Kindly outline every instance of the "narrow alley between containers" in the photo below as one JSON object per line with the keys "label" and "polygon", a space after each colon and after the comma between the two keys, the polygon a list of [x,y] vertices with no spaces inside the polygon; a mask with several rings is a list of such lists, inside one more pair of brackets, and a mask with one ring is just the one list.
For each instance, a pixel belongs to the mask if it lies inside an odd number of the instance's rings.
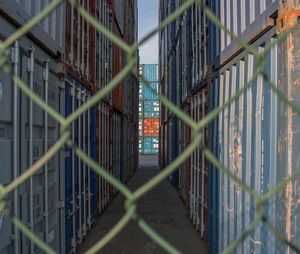
{"label": "narrow alley between containers", "polygon": [[[199,234],[192,225],[185,217],[185,207],[176,190],[167,179],[164,181],[142,198],[138,203],[138,213],[149,225],[165,239],[183,253],[207,253],[205,243],[201,238]],[[138,227],[136,222],[131,221],[118,235],[103,248],[102,253],[111,254],[119,253],[126,254],[130,254],[137,253],[141,254],[160,253],[166,252],[156,243],[152,240]],[[84,253],[105,236],[105,235],[121,218],[125,214],[124,204],[125,198],[119,193],[112,203],[98,220],[95,227],[91,230],[87,237],[78,251],[78,253]],[[153,155],[140,155],[140,167],[127,185],[133,192],[135,190],[159,173],[158,158]]]}

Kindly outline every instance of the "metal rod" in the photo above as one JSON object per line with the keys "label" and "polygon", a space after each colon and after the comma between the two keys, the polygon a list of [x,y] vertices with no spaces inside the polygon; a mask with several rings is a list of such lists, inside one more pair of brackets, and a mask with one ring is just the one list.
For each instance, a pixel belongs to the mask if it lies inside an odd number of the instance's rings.
{"label": "metal rod", "polygon": [[[204,236],[204,209],[205,201],[204,196],[205,198],[204,187],[205,168],[204,164],[205,165],[204,151],[202,148],[202,167],[201,171],[202,175],[201,182],[201,201],[202,199],[201,206],[201,229],[200,227],[201,232],[201,236]],[[205,108],[206,98],[204,92],[202,92],[202,120],[205,116]],[[205,145],[205,128],[203,128],[203,135],[202,146],[204,149]],[[200,104],[199,107],[201,106]]]}
{"label": "metal rod", "polygon": [[[98,107],[98,162],[100,166],[101,164],[101,153],[102,149],[101,144],[101,136],[102,132],[101,125],[101,109],[100,105],[102,104],[99,104]],[[99,174],[98,183],[99,201],[98,207],[100,214],[102,210],[102,193],[101,189],[102,183],[102,178]]]}
{"label": "metal rod", "polygon": [[[200,198],[204,197],[202,196],[200,197],[200,161],[200,149],[198,146],[197,151],[197,162],[196,183],[197,187],[196,192],[196,227],[197,231],[199,227],[199,206]],[[199,94],[197,97],[197,106],[196,110],[197,118],[197,122],[201,121],[200,120],[200,116],[201,100]],[[201,161],[202,165],[203,163],[203,161]]]}
{"label": "metal rod", "polygon": [[[102,118],[103,134],[103,138],[104,136],[102,143],[102,148],[103,146],[102,153],[102,162],[101,160],[102,166],[105,170],[106,169],[105,164],[105,146],[106,134],[105,123],[106,121],[104,111],[104,107],[102,104],[101,110],[102,114]],[[103,198],[104,200],[103,209],[106,205],[107,199],[106,185],[106,181],[105,179],[103,183],[104,194]]]}
{"label": "metal rod", "polygon": [[[109,120],[109,113],[107,107],[104,107],[106,120],[105,123],[106,138],[105,139],[105,167],[108,172],[109,172],[109,166],[108,164],[109,160],[108,156],[109,152],[108,137],[109,139],[109,130],[108,126]],[[106,191],[107,201],[107,205],[109,202],[110,197],[110,193],[109,191],[110,185],[108,181],[106,181],[107,193]]]}
{"label": "metal rod", "polygon": [[[82,75],[84,75],[85,67],[84,58],[84,54],[85,38],[85,20],[82,16],[81,19],[81,64],[80,68],[81,66],[81,71]],[[82,0],[81,4],[84,9],[84,2],[86,1]]]}
{"label": "metal rod", "polygon": [[[194,218],[193,217],[193,175],[194,159],[194,152],[193,152],[191,157],[190,174],[190,194],[189,192],[190,198],[190,219]],[[191,100],[191,110],[192,118],[193,118],[194,113],[193,109],[194,111],[193,104],[193,100]]]}
{"label": "metal rod", "polygon": [[[83,164],[83,189],[82,193],[83,197],[83,214],[84,219],[83,230],[83,235],[85,236],[87,232],[87,224],[86,205],[86,169],[86,165],[84,161]],[[83,115],[83,151],[86,152],[86,111]],[[84,103],[86,99],[86,95],[84,90],[82,93],[82,102]]]}
{"label": "metal rod", "polygon": [[[76,247],[76,210],[75,191],[75,153],[73,149],[72,154],[72,202],[71,200],[72,206],[72,213],[71,211],[72,219],[73,229],[72,248],[75,253]],[[71,87],[72,105],[72,112],[76,111],[75,110],[75,86]],[[74,145],[75,143],[75,123],[76,122],[72,121],[72,141]]]}
{"label": "metal rod", "polygon": [[[81,161],[79,157],[77,157],[78,163],[78,197],[77,195],[78,200],[79,218],[79,220],[78,239],[81,244],[82,241],[82,199],[82,193],[81,189],[82,185],[81,172]],[[81,122],[82,117],[80,116],[78,119],[78,145],[80,149],[81,147],[81,138],[82,138],[81,134],[82,130],[81,131],[82,120]],[[78,108],[81,107],[81,88],[78,87],[77,90],[77,96],[78,104]]]}
{"label": "metal rod", "polygon": [[[90,167],[89,165],[88,168],[88,217],[88,225],[90,229],[92,225],[91,207],[91,196],[92,198],[91,190]],[[91,123],[90,114],[90,110],[92,109],[89,109],[88,112],[88,156],[91,157],[91,152],[90,145],[91,147],[90,136]],[[90,95],[87,95],[87,100],[89,99]]]}
{"label": "metal rod", "polygon": [[[194,172],[193,170],[194,175],[193,177],[194,181],[193,185],[193,189],[194,197],[193,195],[194,201],[194,208],[193,213],[194,211],[193,217],[193,221],[194,225],[196,225],[197,215],[197,206],[196,208],[197,202],[197,179],[198,163],[197,165],[198,156],[197,151],[198,147],[197,148],[194,152],[195,153],[194,160]],[[194,118],[197,122],[197,108],[198,106],[197,99],[194,99]]]}
{"label": "metal rod", "polygon": [[[87,39],[86,37],[87,41],[87,56],[86,71],[87,78],[89,81],[89,57],[90,47],[90,43],[89,39],[90,41],[89,30],[90,25],[87,21]],[[90,8],[89,1],[87,1],[87,12],[91,11],[88,9]]]}
{"label": "metal rod", "polygon": [[70,50],[71,50],[69,55],[69,59],[71,63],[72,64],[73,64],[74,58],[74,51],[73,53],[74,49],[74,7],[72,3],[71,6],[71,30],[70,35],[71,39],[70,37],[71,42],[70,45],[71,43]]}
{"label": "metal rod", "polygon": [[[14,94],[13,119],[13,177],[15,180],[18,176],[18,156],[17,152],[18,142],[18,94],[18,88],[16,82],[13,83]],[[16,75],[18,75],[19,63],[19,45],[18,41],[15,41],[14,46],[12,49],[12,62],[15,76]],[[14,231],[12,237],[14,241],[15,254],[19,253],[18,229],[16,225],[14,225]],[[18,190],[16,187],[14,190],[14,215],[17,216],[18,214]]]}
{"label": "metal rod", "polygon": [[[49,229],[49,224],[48,203],[48,163],[46,163],[44,167],[45,175],[44,191],[45,195],[44,199],[45,205],[44,215],[45,219],[45,237],[46,243],[49,243],[49,239],[48,235]],[[46,104],[48,105],[48,93],[49,73],[49,61],[45,59],[44,64],[44,70],[43,74],[44,88],[45,89],[44,94],[45,98],[44,99]],[[45,134],[44,141],[44,153],[47,153],[48,149],[48,114],[45,110],[44,115],[44,136]]]}
{"label": "metal rod", "polygon": [[[29,157],[28,159],[29,163],[29,167],[33,165],[33,102],[31,98],[29,98],[29,149],[28,147],[29,153]],[[29,57],[27,64],[27,70],[29,77],[29,82],[30,90],[33,91],[33,85],[34,65],[34,49],[35,48],[31,47],[28,51],[30,56]],[[29,183],[30,187],[29,200],[29,206],[30,226],[30,230],[33,232],[34,227],[33,224],[33,178],[34,177],[30,176]],[[34,245],[32,239],[30,242],[30,253],[34,254]]]}
{"label": "metal rod", "polygon": [[[103,106],[101,103],[101,127],[102,125],[101,133],[102,137],[101,144],[101,161],[100,163],[103,168],[104,168],[103,157],[104,159],[104,140],[105,135],[104,124],[105,120],[103,115]],[[105,195],[105,181],[103,178],[101,187],[102,191],[102,202],[101,200],[102,205],[102,209],[103,209],[106,201],[105,200],[106,196]]]}
{"label": "metal rod", "polygon": [[78,71],[80,71],[80,19],[81,17],[79,12],[77,10],[77,53],[76,66]]}

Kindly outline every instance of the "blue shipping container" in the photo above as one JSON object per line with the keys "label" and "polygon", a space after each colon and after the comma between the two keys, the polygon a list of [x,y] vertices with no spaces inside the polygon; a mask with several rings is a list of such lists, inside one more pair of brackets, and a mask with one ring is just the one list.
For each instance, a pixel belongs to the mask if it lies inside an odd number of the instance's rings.
{"label": "blue shipping container", "polygon": [[[158,100],[157,94],[156,96],[154,92],[153,94],[153,91],[148,88],[148,86],[142,83],[139,84],[142,85],[142,98],[139,99],[150,100]],[[157,93],[158,91],[158,82],[151,82],[150,85]],[[141,97],[141,94],[140,95]]]}
{"label": "blue shipping container", "polygon": [[[281,101],[278,96],[271,89],[263,78],[259,76],[250,88],[215,118],[213,133],[209,136],[214,138],[211,148],[216,157],[234,174],[259,195],[264,195],[275,188],[282,181],[294,173],[299,166],[299,127],[300,117]],[[219,236],[209,244],[214,253],[220,252],[226,248],[245,231],[257,216],[257,201],[246,191],[225,174],[219,171],[218,175],[211,166],[211,187],[209,193],[210,219],[209,235]],[[293,66],[298,66],[300,60],[296,57],[293,64],[287,65],[287,59],[289,55],[297,55],[299,48],[299,31],[294,31],[290,39],[284,40],[276,45],[264,56],[265,64],[265,72],[277,88],[287,95],[289,99],[299,107],[299,86],[295,80],[299,79],[299,71]],[[264,217],[293,244],[299,249],[300,245],[299,222],[299,207],[297,200],[299,179],[286,184],[286,188],[276,194],[265,203]],[[212,81],[214,88],[211,95],[215,100],[210,106],[217,107],[221,105],[244,86],[257,70],[258,63],[255,57],[247,52],[243,52],[219,70]],[[236,248],[236,253],[293,253],[293,251],[260,223]],[[273,43],[276,39],[276,26],[251,45],[262,53],[266,45]]]}
{"label": "blue shipping container", "polygon": [[146,155],[158,155],[159,147],[159,138],[157,137],[145,137],[140,139],[142,144],[141,154]]}
{"label": "blue shipping container", "polygon": [[140,65],[140,75],[144,75],[144,78],[148,81],[153,82],[157,82],[158,80],[158,64],[144,64]]}
{"label": "blue shipping container", "polygon": [[[91,227],[96,214],[96,173],[92,170],[82,161],[75,155],[73,150],[66,145],[65,150],[65,206],[66,252],[68,253],[77,248],[76,243],[81,241]],[[92,107],[91,109],[79,117],[72,125],[72,138],[73,142],[92,158],[96,161],[96,108]],[[92,93],[87,90],[71,76],[68,74],[68,79],[71,83],[75,83],[73,88],[67,81],[65,88],[65,117],[67,117],[85,102]]]}
{"label": "blue shipping container", "polygon": [[160,116],[160,102],[156,100],[146,100],[143,102],[144,106],[143,108],[144,114],[144,118],[159,118]]}

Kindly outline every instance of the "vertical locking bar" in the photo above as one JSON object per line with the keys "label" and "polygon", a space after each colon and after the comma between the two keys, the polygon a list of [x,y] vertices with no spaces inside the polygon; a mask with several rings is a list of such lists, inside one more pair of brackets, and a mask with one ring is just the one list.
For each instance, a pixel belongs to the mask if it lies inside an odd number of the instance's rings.
{"label": "vertical locking bar", "polygon": [[[29,166],[30,168],[33,164],[33,102],[31,98],[29,98],[29,148],[28,146],[29,156],[28,160],[29,162]],[[33,85],[34,65],[34,48],[30,47],[29,51],[28,49],[29,56],[27,64],[27,70],[29,78],[29,82],[30,90],[33,91]],[[29,221],[30,225],[30,229],[33,233],[33,222],[33,178],[34,177],[30,176],[29,183],[30,187],[29,200],[29,210],[30,208],[29,214],[30,218]],[[30,242],[30,253],[33,254],[34,252],[34,245],[32,239]]]}
{"label": "vertical locking bar", "polygon": [[[83,188],[82,192],[83,198],[83,216],[84,220],[83,225],[83,235],[84,237],[87,233],[87,224],[86,205],[86,169],[86,165],[84,161],[83,163],[83,171],[82,169],[83,175]],[[86,151],[86,112],[84,112],[83,115],[83,144],[82,149],[85,153]],[[82,100],[83,104],[85,103],[86,99],[86,95],[85,91],[82,91]]]}
{"label": "vertical locking bar", "polygon": [[[81,244],[82,241],[82,196],[81,189],[82,185],[81,172],[81,160],[79,156],[77,157],[78,165],[78,197],[77,195],[78,201],[79,219],[78,239]],[[82,135],[81,137],[82,129],[82,120],[81,122],[82,117],[81,115],[78,119],[78,145],[81,150],[81,143]],[[81,88],[78,87],[76,90],[77,90],[77,94],[78,106],[79,109],[81,106]]]}
{"label": "vertical locking bar", "polygon": [[[88,227],[91,228],[92,224],[91,207],[91,199],[92,195],[91,190],[91,181],[90,176],[91,178],[90,170],[90,166],[88,166]],[[91,151],[90,146],[91,148],[90,136],[91,122],[90,113],[91,109],[89,109],[88,112],[88,156],[91,157]],[[90,95],[87,95],[87,100],[89,100]]]}
{"label": "vertical locking bar", "polygon": [[[18,125],[19,127],[18,120],[18,89],[17,84],[14,80],[13,85],[13,139],[13,178],[17,180],[18,174],[18,130],[19,132]],[[18,76],[19,64],[19,42],[15,40],[14,46],[11,53],[13,67],[14,75]],[[14,225],[14,228],[12,237],[14,241],[14,248],[15,254],[19,254],[19,245],[18,238],[19,240],[18,233],[19,235],[18,229],[16,225]],[[14,190],[14,215],[17,216],[19,211],[18,206],[18,190],[16,187]]]}
{"label": "vertical locking bar", "polygon": [[[45,237],[46,243],[49,243],[49,239],[48,235],[49,229],[49,225],[48,204],[48,163],[45,163],[44,170],[45,174],[44,177],[45,181],[44,192],[44,199],[45,205],[44,203],[45,211],[44,209],[45,225]],[[49,61],[45,59],[44,64],[43,77],[44,87],[45,91],[44,89],[45,104],[49,105],[48,104],[48,93],[49,73]],[[44,153],[46,154],[48,150],[48,114],[46,110],[44,113]]]}

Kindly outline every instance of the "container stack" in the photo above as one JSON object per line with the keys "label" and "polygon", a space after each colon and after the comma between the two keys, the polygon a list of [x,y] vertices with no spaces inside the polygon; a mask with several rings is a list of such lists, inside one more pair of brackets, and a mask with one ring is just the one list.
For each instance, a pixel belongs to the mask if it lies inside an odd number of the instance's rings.
{"label": "container stack", "polygon": [[[159,131],[160,103],[155,93],[145,84],[144,84],[140,78],[139,89],[139,150],[140,154],[147,155],[157,155],[159,150]],[[149,84],[154,91],[158,92],[159,87],[158,84],[158,64],[142,64],[139,69],[139,73]]]}
{"label": "container stack", "polygon": [[[125,58],[126,54],[92,26],[79,14],[76,8],[66,1],[45,18],[26,35],[21,38],[12,45],[8,64],[12,69],[32,91],[62,116],[67,118],[112,80],[126,64]],[[117,191],[106,181],[96,173],[66,145],[31,177],[19,186],[7,199],[7,207],[16,216],[32,231],[58,253],[75,253],[97,220],[98,216],[103,213],[114,197]],[[106,95],[103,99],[77,118],[70,126],[71,138],[74,144],[105,170],[122,182],[126,182],[136,170],[138,159],[138,80],[132,75],[128,75],[114,90]],[[60,138],[60,124],[43,110],[21,91],[13,80],[0,68],[0,110],[0,123],[0,160],[2,164],[0,171],[1,176],[0,184],[4,186],[16,179],[44,155]],[[137,1],[105,0],[77,1],[89,13],[108,30],[114,33],[129,44],[133,44],[137,39]],[[45,8],[50,1],[46,1],[42,4],[35,0],[21,1],[14,0],[0,2],[0,39],[4,40]],[[14,226],[9,216],[0,213],[0,253],[43,253],[40,249]]]}
{"label": "container stack", "polygon": [[[245,50],[228,35],[209,20],[198,5],[193,5],[166,28],[159,32],[159,81],[162,93],[178,107],[197,122],[201,121],[208,113],[222,105],[249,81],[258,69],[259,62],[255,56]],[[300,145],[299,115],[285,104],[268,85],[265,79],[261,76],[254,80],[253,85],[226,108],[208,125],[202,131],[203,136],[202,147],[208,148],[221,163],[259,195],[263,195],[274,188],[279,182],[288,177],[300,166],[299,161]],[[256,216],[256,203],[251,195],[207,160],[202,149],[197,148],[190,157],[170,178],[185,202],[186,206],[186,214],[203,238],[207,239],[208,246],[211,253],[218,253],[225,249],[247,229]],[[207,0],[200,3],[206,4],[225,26],[260,53],[287,29],[297,22],[300,5],[294,1],[241,1]],[[264,73],[287,98],[299,107],[300,103],[299,72],[296,67],[299,63],[299,45],[300,30],[296,29],[286,38],[276,44],[264,55],[265,65]],[[299,179],[287,184],[286,188],[266,202],[265,218],[294,245],[300,248],[299,205],[296,197],[299,197]],[[190,127],[175,117],[171,111],[162,106],[160,120],[160,164],[163,168],[170,163],[193,142],[193,133]],[[286,244],[280,241],[261,222],[236,248],[235,253],[288,253],[292,251]],[[159,17],[161,22],[177,9],[183,1],[161,0],[159,6]]]}

